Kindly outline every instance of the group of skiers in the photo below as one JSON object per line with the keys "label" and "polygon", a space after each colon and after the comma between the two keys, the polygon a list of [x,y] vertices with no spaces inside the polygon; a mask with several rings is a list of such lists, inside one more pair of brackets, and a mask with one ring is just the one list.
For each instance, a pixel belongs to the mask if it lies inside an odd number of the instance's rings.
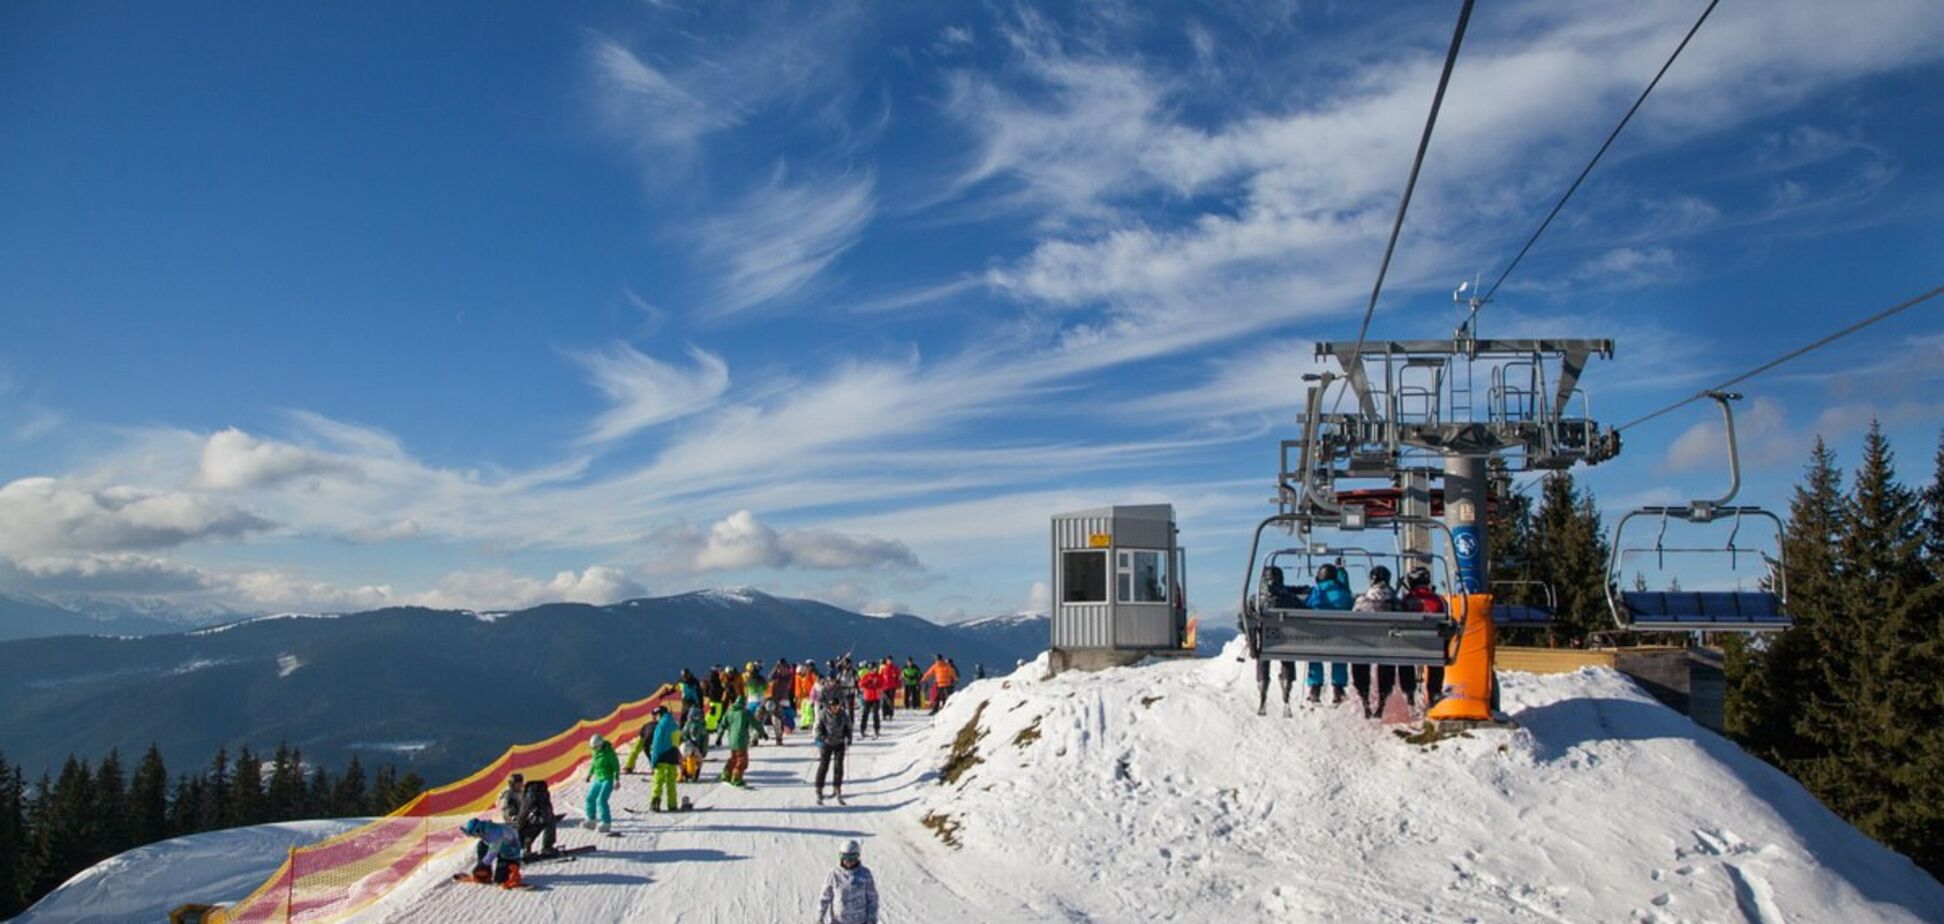
{"label": "group of skiers", "polygon": [[[1306,590],[1286,588],[1281,568],[1271,565],[1264,570],[1263,591],[1268,596],[1295,597],[1302,608],[1362,612],[1404,612],[1445,613],[1445,600],[1433,590],[1429,568],[1416,565],[1407,572],[1401,592],[1392,585],[1392,574],[1386,566],[1376,565],[1369,570],[1369,587],[1360,594],[1352,592],[1346,572],[1339,564],[1323,564],[1316,569],[1314,585]],[[1346,700],[1346,687],[1354,688],[1366,717],[1377,718],[1393,690],[1400,690],[1406,707],[1417,709],[1418,669],[1411,666],[1332,663],[1328,665],[1333,705]],[[1320,704],[1325,677],[1325,662],[1308,662],[1305,678],[1308,702]],[[1424,709],[1441,699],[1444,668],[1426,667]],[[1283,699],[1287,705],[1295,672],[1293,661],[1282,661],[1280,671]],[[1267,663],[1258,666],[1266,683]],[[1372,677],[1376,680],[1373,698]]]}
{"label": "group of skiers", "polygon": [[[637,735],[624,763],[614,744],[598,733],[590,737],[582,825],[606,833],[612,832],[611,797],[623,774],[634,772],[645,754],[652,773],[650,812],[679,811],[690,808],[690,800],[678,797],[678,782],[699,783],[704,759],[711,748],[728,748],[719,782],[744,788],[750,747],[767,740],[780,745],[791,731],[810,729],[819,750],[814,790],[820,806],[828,795],[841,805],[846,751],[857,736],[881,737],[883,724],[899,711],[924,707],[934,714],[950,697],[960,678],[955,664],[941,653],[922,670],[913,658],[854,661],[848,654],[822,663],[807,660],[798,665],[780,658],[767,673],[753,660],[740,669],[716,664],[701,678],[685,668],[675,684],[680,710],[659,704]],[[558,856],[557,825],[567,816],[555,812],[547,782],[511,774],[499,800],[501,822],[472,819],[461,830],[477,840],[471,879],[510,888],[522,887],[521,862]],[[869,870],[861,865],[856,840],[845,845],[820,901],[819,920],[851,924],[877,921],[877,895]]]}

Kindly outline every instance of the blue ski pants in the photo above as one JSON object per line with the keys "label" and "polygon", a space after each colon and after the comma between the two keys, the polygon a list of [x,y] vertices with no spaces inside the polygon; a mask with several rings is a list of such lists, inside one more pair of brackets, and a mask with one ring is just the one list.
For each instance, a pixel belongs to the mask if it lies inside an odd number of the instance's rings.
{"label": "blue ski pants", "polygon": [[587,819],[605,823],[611,823],[611,812],[609,800],[615,785],[614,780],[597,780],[590,784],[585,798],[584,815]]}
{"label": "blue ski pants", "polygon": [[[1307,668],[1306,685],[1310,687],[1320,687],[1324,681],[1324,662],[1308,662]],[[1330,682],[1335,686],[1341,687],[1347,685],[1349,681],[1347,663],[1330,663]]]}

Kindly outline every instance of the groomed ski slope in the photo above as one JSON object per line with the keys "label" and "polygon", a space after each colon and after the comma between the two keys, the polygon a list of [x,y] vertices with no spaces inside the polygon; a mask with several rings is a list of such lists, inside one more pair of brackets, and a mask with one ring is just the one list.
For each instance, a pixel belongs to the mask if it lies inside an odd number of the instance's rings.
{"label": "groomed ski slope", "polygon": [[[441,859],[359,918],[368,921],[807,921],[841,841],[858,837],[881,886],[885,922],[1100,921],[1693,921],[1806,922],[1937,921],[1944,915],[1944,886],[1837,819],[1791,780],[1651,699],[1620,674],[1596,669],[1563,676],[1506,675],[1503,703],[1521,727],[1418,747],[1337,707],[1298,708],[1292,718],[1253,716],[1252,673],[1227,656],[1039,680],[1043,664],[968,686],[936,720],[902,712],[882,740],[859,740],[850,758],[849,807],[812,805],[813,748],[805,737],[753,751],[749,791],[708,784],[683,788],[705,811],[684,815],[634,814],[649,798],[646,777],[627,776],[615,798],[618,838],[600,838],[600,853],[528,870],[539,891],[513,893],[445,880],[469,861],[458,853]],[[977,713],[975,763],[951,787],[938,784],[938,767]],[[921,821],[946,817],[956,849]],[[578,814],[578,787],[567,788],[557,804]],[[574,828],[563,841],[584,844],[597,836]]]}

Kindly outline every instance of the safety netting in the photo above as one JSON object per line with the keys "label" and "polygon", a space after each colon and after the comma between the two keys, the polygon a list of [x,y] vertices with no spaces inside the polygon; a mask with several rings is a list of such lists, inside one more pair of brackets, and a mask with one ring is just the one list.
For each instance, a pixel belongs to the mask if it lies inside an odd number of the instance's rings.
{"label": "safety netting", "polygon": [[326,840],[291,850],[284,864],[246,899],[216,912],[209,920],[226,924],[249,922],[318,922],[339,920],[372,904],[435,857],[471,840],[458,830],[463,821],[492,811],[507,776],[518,771],[528,780],[566,781],[588,757],[587,740],[598,733],[621,746],[632,739],[657,707],[675,696],[673,687],[664,686],[649,697],[621,705],[603,718],[583,721],[541,742],[513,746],[492,763],[458,782],[425,791],[388,816]]}

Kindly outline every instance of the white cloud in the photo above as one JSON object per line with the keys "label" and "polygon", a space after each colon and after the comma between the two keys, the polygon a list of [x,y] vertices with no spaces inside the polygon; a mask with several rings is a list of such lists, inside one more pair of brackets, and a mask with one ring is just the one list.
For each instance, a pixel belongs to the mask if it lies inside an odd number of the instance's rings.
{"label": "white cloud", "polygon": [[260,440],[236,428],[229,428],[211,435],[203,447],[200,463],[201,480],[207,487],[220,490],[256,488],[307,475],[342,472],[346,469],[341,463],[321,454],[297,446]]}
{"label": "white cloud", "polygon": [[663,528],[650,539],[658,554],[649,568],[660,573],[698,573],[760,569],[855,570],[920,568],[917,557],[902,542],[824,530],[777,530],[759,521],[749,510],[738,511],[704,529],[692,523]]}
{"label": "white cloud", "polygon": [[1045,581],[1037,580],[1032,582],[1028,592],[1023,611],[1026,612],[1046,614],[1051,612],[1052,603],[1050,585]]}
{"label": "white cloud", "polygon": [[207,583],[206,576],[197,569],[151,556],[125,552],[73,555],[33,555],[17,558],[0,557],[0,586],[19,592],[38,594],[80,593],[85,594],[169,594],[203,590]]}
{"label": "white cloud", "polygon": [[596,386],[613,405],[595,419],[584,443],[603,443],[622,438],[650,426],[687,416],[712,406],[730,385],[727,364],[718,356],[696,347],[688,350],[695,367],[688,371],[647,357],[626,344],[615,344],[605,351],[578,356]]}
{"label": "white cloud", "polygon": [[421,534],[422,528],[416,520],[405,518],[353,530],[345,537],[357,543],[375,544],[414,538]]}
{"label": "white cloud", "polygon": [[0,522],[7,526],[0,534],[0,555],[19,557],[72,551],[103,552],[163,548],[201,540],[231,538],[272,528],[272,523],[221,500],[200,494],[150,490],[123,485],[91,487],[77,481],[33,476],[0,486]]}
{"label": "white cloud", "polygon": [[874,178],[869,172],[843,177],[828,183],[790,183],[780,167],[767,184],[750,192],[701,225],[697,244],[717,279],[714,314],[729,315],[752,309],[800,292],[857,242],[875,213]]}
{"label": "white cloud", "polygon": [[645,587],[619,570],[605,566],[591,566],[579,573],[569,570],[558,572],[551,580],[545,581],[518,575],[503,569],[483,571],[456,571],[445,575],[435,589],[405,598],[413,604],[441,609],[514,610],[554,602],[570,602],[603,605],[646,594]]}

